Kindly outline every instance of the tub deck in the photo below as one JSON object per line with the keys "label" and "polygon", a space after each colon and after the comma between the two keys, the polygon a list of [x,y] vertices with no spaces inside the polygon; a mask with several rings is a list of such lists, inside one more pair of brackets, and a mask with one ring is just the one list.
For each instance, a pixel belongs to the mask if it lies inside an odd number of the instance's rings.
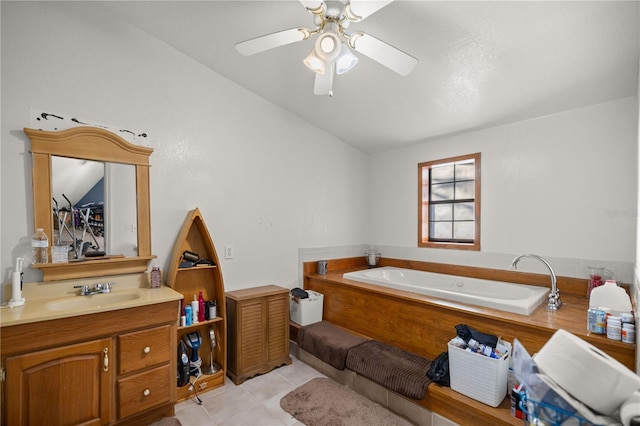
{"label": "tub deck", "polygon": [[[348,259],[330,260],[328,273],[324,275],[315,274],[315,262],[305,263],[304,287],[324,294],[323,319],[358,333],[433,360],[446,349],[448,341],[455,336],[455,324],[466,324],[480,331],[497,335],[510,342],[517,338],[531,354],[537,352],[558,328],[565,329],[606,352],[632,370],[636,370],[636,346],[610,340],[603,336],[588,333],[586,328],[588,303],[586,296],[586,281],[558,276],[558,284],[564,304],[558,311],[547,311],[544,304],[528,316],[446,300],[366,283],[344,280],[342,273],[365,268],[364,259]],[[473,400],[447,388],[432,384],[427,391],[427,395],[419,404],[430,410],[461,424],[467,424],[473,414],[474,424],[523,424],[511,416],[508,396],[498,408],[493,408]],[[546,275],[388,259],[383,259],[380,266],[394,266],[491,279],[528,284],[548,286],[549,279]]]}

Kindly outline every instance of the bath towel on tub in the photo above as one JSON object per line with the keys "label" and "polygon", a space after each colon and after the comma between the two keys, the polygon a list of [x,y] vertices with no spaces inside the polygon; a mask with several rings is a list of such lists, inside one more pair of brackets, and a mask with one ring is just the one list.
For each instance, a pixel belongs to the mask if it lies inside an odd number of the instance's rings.
{"label": "bath towel on tub", "polygon": [[319,359],[331,365],[339,370],[343,370],[345,366],[347,354],[350,349],[367,341],[365,338],[353,334],[324,320],[316,323],[301,327],[298,333],[298,344],[299,348],[304,350]]}
{"label": "bath towel on tub", "polygon": [[425,375],[431,364],[431,360],[375,340],[371,340],[351,349],[347,356],[346,367],[367,378],[395,392],[413,399],[420,400],[424,398],[428,386],[431,380]]}

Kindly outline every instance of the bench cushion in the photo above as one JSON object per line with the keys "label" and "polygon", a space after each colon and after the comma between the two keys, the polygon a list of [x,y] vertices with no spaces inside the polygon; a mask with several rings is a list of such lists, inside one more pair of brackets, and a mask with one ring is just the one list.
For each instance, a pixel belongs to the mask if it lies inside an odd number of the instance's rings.
{"label": "bench cushion", "polygon": [[424,398],[428,386],[431,380],[425,375],[431,364],[430,360],[417,355],[375,340],[371,340],[351,349],[347,355],[346,368],[351,370],[393,391],[410,398],[420,400]]}
{"label": "bench cushion", "polygon": [[323,321],[301,327],[298,332],[298,347],[341,371],[345,368],[347,354],[349,350],[367,341],[365,338],[353,334],[343,329],[328,322]]}

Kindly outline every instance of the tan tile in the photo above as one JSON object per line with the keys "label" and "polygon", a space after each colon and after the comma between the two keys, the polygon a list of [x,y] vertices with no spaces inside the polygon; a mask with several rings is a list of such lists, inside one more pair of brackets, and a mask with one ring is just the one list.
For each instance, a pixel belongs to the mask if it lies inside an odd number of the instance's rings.
{"label": "tan tile", "polygon": [[275,418],[267,411],[263,405],[259,405],[245,411],[241,411],[232,417],[225,419],[224,426],[245,426],[249,425],[272,426],[282,426],[283,424],[281,421]]}
{"label": "tan tile", "polygon": [[344,370],[338,370],[338,369],[303,350],[299,351],[301,361],[309,365],[316,370],[331,378],[337,382],[347,386],[352,387],[353,383],[353,378],[355,374],[351,371],[346,369]]}
{"label": "tan tile", "polygon": [[417,425],[422,426],[432,426],[432,412],[414,403],[402,396],[393,392],[388,392],[388,408],[395,413],[405,417]]}
{"label": "tan tile", "polygon": [[385,387],[381,386],[374,382],[366,378],[356,374],[354,374],[353,386],[352,388],[357,392],[371,400],[380,404],[384,406],[384,407],[388,407],[388,395],[389,391]]}
{"label": "tan tile", "polygon": [[257,376],[247,380],[241,385],[244,390],[248,392],[260,401],[267,400],[275,395],[295,388],[296,386],[284,377],[274,371],[270,372],[270,373]]}
{"label": "tan tile", "polygon": [[433,417],[432,426],[458,426],[458,424],[450,420],[435,413],[433,413]]}
{"label": "tan tile", "polygon": [[202,426],[215,424],[213,420],[202,406],[196,404],[191,401],[185,401],[179,404],[181,408],[176,407],[175,415],[181,423],[182,425],[197,426]]}
{"label": "tan tile", "polygon": [[209,399],[203,402],[203,406],[209,414],[216,424],[221,422],[243,411],[248,410],[261,404],[260,400],[239,386],[235,388],[220,394],[215,398]]}

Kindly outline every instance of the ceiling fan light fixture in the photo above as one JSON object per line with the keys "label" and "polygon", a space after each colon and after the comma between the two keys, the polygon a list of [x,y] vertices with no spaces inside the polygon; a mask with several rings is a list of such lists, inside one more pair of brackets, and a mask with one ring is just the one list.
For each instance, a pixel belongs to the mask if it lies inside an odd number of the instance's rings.
{"label": "ceiling fan light fixture", "polygon": [[316,41],[315,46],[315,52],[317,56],[318,56],[327,62],[331,62],[335,60],[340,53],[341,49],[341,41],[335,33],[331,32],[326,32],[319,35]]}
{"label": "ceiling fan light fixture", "polygon": [[325,61],[316,54],[315,49],[313,49],[307,57],[303,61],[306,66],[313,71],[319,74],[325,74]]}
{"label": "ceiling fan light fixture", "polygon": [[349,47],[344,43],[343,43],[341,48],[341,52],[336,60],[336,74],[343,74],[353,69],[358,62],[358,58],[354,55]]}

